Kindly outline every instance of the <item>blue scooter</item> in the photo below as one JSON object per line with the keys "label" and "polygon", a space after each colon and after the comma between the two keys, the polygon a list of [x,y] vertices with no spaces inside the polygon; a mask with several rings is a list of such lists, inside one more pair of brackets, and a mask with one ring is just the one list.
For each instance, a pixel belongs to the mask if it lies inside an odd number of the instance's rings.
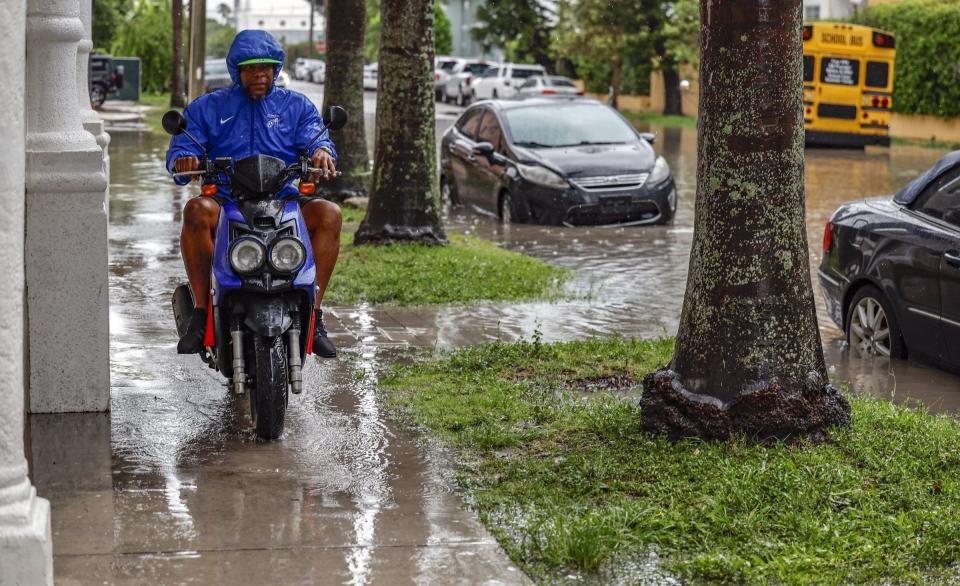
{"label": "blue scooter", "polygon": [[[302,364],[312,345],[316,297],[315,266],[306,225],[296,201],[276,199],[290,178],[299,178],[301,193],[312,193],[310,175],[322,171],[310,166],[309,149],[320,137],[319,133],[291,166],[272,156],[256,155],[238,160],[202,157],[201,170],[173,174],[177,176],[201,176],[204,196],[215,195],[220,185],[229,185],[232,199],[221,198],[221,211],[216,232],[206,330],[201,359],[229,379],[235,395],[249,394],[251,415],[258,438],[273,441],[282,434],[289,390],[298,395],[302,390]],[[195,305],[188,283],[179,285],[174,292],[172,302],[178,335],[183,336]],[[172,135],[184,134],[206,154],[205,148],[186,131],[186,122],[181,113],[172,109],[162,117],[163,128]],[[340,106],[331,106],[322,120],[329,131],[342,128],[348,116]]]}

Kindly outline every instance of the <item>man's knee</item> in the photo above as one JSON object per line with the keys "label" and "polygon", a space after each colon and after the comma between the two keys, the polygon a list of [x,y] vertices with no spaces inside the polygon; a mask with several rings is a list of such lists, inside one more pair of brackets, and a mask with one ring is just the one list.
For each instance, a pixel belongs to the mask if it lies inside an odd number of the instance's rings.
{"label": "man's knee", "polygon": [[185,228],[199,230],[210,229],[215,226],[219,217],[220,207],[216,201],[207,197],[196,197],[189,200],[185,206],[183,215]]}
{"label": "man's knee", "polygon": [[319,230],[326,232],[339,233],[342,226],[342,215],[339,206],[326,200],[319,199],[315,199],[303,205],[303,215],[310,231]]}

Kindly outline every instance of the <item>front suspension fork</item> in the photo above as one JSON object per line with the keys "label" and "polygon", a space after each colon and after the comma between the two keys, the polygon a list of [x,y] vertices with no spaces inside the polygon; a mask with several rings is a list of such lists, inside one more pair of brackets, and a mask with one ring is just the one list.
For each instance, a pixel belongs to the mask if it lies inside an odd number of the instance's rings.
{"label": "front suspension fork", "polygon": [[300,341],[299,316],[294,313],[293,320],[293,324],[288,331],[289,340],[288,344],[289,352],[289,379],[291,387],[291,391],[295,394],[300,394],[302,391],[302,368],[300,346]]}
{"label": "front suspension fork", "polygon": [[232,389],[234,393],[239,396],[245,394],[245,384],[246,374],[244,368],[243,337],[243,330],[239,320],[235,320],[231,325],[231,336],[233,356],[232,361],[232,369],[233,373],[232,382]]}

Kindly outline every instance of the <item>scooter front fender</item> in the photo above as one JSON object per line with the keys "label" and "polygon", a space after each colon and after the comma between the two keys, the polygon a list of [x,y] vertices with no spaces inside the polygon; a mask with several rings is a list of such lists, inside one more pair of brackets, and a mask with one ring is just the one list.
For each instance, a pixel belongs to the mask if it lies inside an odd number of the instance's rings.
{"label": "scooter front fender", "polygon": [[248,329],[258,335],[272,337],[278,336],[286,332],[291,326],[292,322],[291,313],[297,310],[297,305],[295,301],[286,297],[258,297],[244,299],[245,308],[244,323]]}

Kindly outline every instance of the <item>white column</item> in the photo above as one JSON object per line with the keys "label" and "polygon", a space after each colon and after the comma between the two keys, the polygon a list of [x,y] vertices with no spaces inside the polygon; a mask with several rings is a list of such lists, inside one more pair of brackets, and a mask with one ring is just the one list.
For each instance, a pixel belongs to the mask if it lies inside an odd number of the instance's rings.
{"label": "white column", "polygon": [[24,250],[25,120],[24,82],[25,26],[25,4],[21,2],[0,2],[0,35],[8,52],[8,58],[0,60],[0,100],[4,105],[4,112],[0,119],[0,134],[3,138],[5,153],[0,159],[0,211],[6,219],[0,228],[0,276],[0,339],[5,340],[0,346],[0,585],[53,584],[49,502],[38,497],[28,477],[23,442],[24,418],[24,347],[23,306],[24,284]]}
{"label": "white column", "polygon": [[85,129],[93,134],[103,153],[105,174],[109,179],[109,158],[108,147],[110,140],[110,136],[104,129],[104,124],[97,112],[92,109],[89,94],[89,57],[93,47],[92,38],[92,16],[93,0],[80,0],[80,19],[83,24],[84,34],[78,46],[77,59],[77,91],[81,117]]}
{"label": "white column", "polygon": [[77,94],[77,52],[84,30],[79,15],[79,0],[27,0],[27,70],[26,201],[27,234],[25,256],[29,337],[29,411],[36,412],[103,411],[109,409],[109,362],[106,183],[102,151],[91,134],[83,128]]}

